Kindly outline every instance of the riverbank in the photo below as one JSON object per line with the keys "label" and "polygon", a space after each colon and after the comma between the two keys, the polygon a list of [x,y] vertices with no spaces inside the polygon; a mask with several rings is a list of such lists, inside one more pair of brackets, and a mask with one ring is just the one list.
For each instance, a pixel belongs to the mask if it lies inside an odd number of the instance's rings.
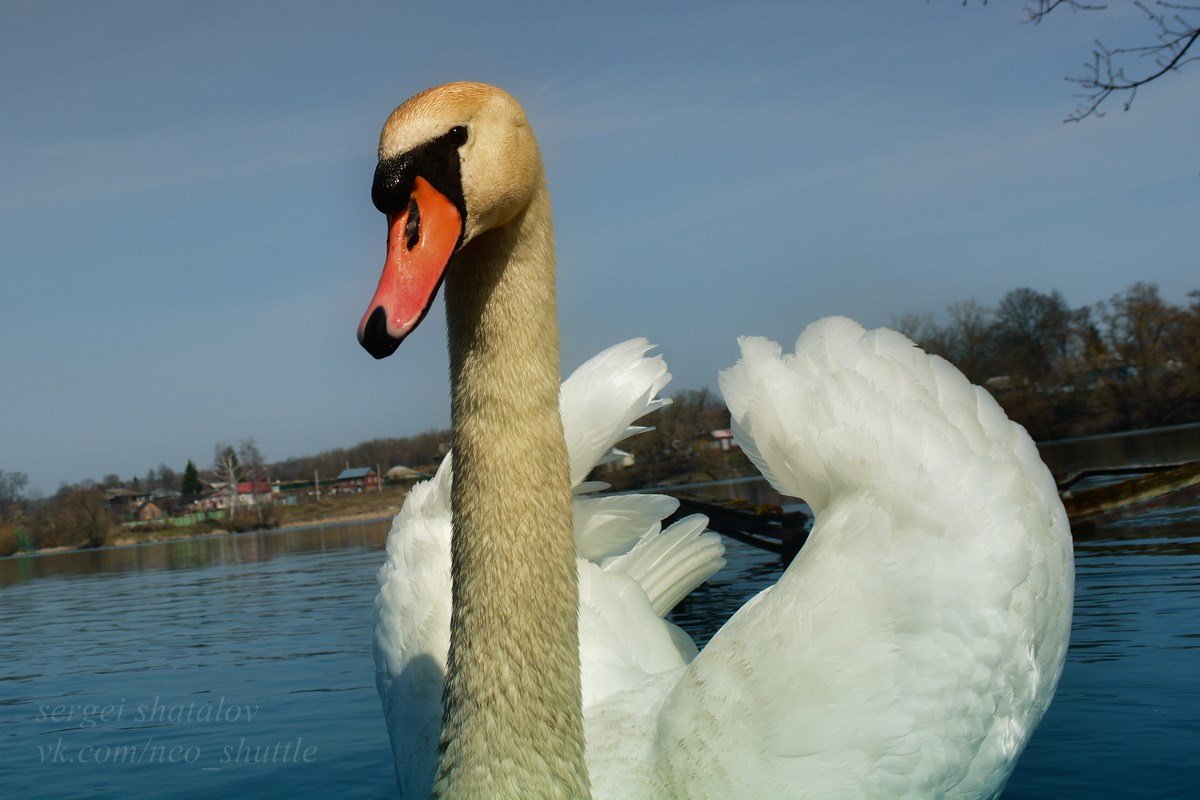
{"label": "riverbank", "polygon": [[[192,531],[193,526],[174,530],[148,532],[135,535],[123,534],[112,537],[106,546],[126,546],[146,543],[229,535],[240,533],[268,532],[280,530],[376,521],[393,517],[399,511],[399,507],[392,509],[391,507],[368,512],[339,514],[303,519],[288,520],[274,526],[237,531],[229,531],[219,527],[203,532]],[[75,547],[55,547],[37,551],[37,554],[83,549]]]}
{"label": "riverbank", "polygon": [[[1200,460],[1200,422],[1185,425],[1037,443],[1040,453],[1053,472],[1062,475],[1081,470],[1132,464],[1152,464],[1170,460],[1178,462]],[[259,530],[272,530],[369,521],[388,518],[397,514],[407,495],[408,487],[388,487],[379,492],[325,496],[320,500],[289,506],[274,506],[269,510],[275,521]],[[128,546],[147,543],[227,535],[238,532],[222,526],[222,520],[210,520],[183,527],[162,526],[154,529],[131,529],[123,527],[111,530],[105,546]],[[703,473],[687,473],[674,476],[673,482],[652,487],[622,488],[626,491],[673,492],[727,484],[729,480],[715,481]],[[25,550],[1,557],[7,558],[90,549],[83,543]],[[0,538],[15,542],[13,526],[0,526]],[[249,520],[255,512],[246,509],[239,518]],[[759,478],[756,474],[739,480],[753,482]]]}
{"label": "riverbank", "polygon": [[[407,488],[388,487],[376,492],[364,492],[360,494],[328,495],[320,500],[292,506],[282,505],[272,507],[269,512],[276,520],[275,524],[245,527],[236,530],[222,526],[223,520],[207,520],[190,525],[177,527],[170,526],[136,529],[121,527],[112,530],[103,546],[122,547],[148,543],[187,540],[244,533],[371,521],[390,518],[398,512],[408,494]],[[3,557],[18,558],[93,549],[90,545],[79,544],[27,549]],[[252,510],[244,510],[238,513],[240,519],[252,519],[256,513]]]}

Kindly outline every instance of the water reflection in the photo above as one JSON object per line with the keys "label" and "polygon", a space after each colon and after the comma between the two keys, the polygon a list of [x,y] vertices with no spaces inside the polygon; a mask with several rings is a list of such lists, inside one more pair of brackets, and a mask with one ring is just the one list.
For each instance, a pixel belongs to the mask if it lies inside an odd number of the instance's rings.
{"label": "water reflection", "polygon": [[[389,748],[374,684],[370,652],[371,607],[387,522],[212,538],[4,561],[6,580],[0,591],[5,613],[0,624],[0,650],[6,657],[0,723],[0,796],[28,798],[74,797],[98,792],[124,798],[243,796],[266,797],[329,796],[371,798],[395,795]],[[229,762],[242,746],[260,754],[302,739],[304,748],[315,748],[313,761]],[[214,721],[154,713],[156,708],[215,707],[252,706],[255,715]],[[118,754],[159,746],[185,748],[193,760],[118,761]],[[84,707],[123,709],[103,722],[81,717]]]}
{"label": "water reflection", "polygon": [[698,494],[724,500],[735,499],[744,500],[753,505],[795,506],[799,501],[779,494],[762,476],[755,475],[747,477],[725,480],[676,485],[647,491],[659,491],[666,494]]}
{"label": "water reflection", "polygon": [[[0,561],[0,653],[5,654],[0,690],[0,797],[51,798],[99,793],[122,798],[242,796],[290,798],[300,796],[395,797],[391,760],[376,692],[370,649],[371,608],[388,522],[238,535]],[[1077,590],[1071,650],[1056,700],[1019,764],[1005,798],[1143,797],[1158,800],[1190,796],[1200,766],[1195,745],[1200,739],[1200,617],[1200,507],[1165,508],[1095,527],[1076,540]],[[738,607],[777,579],[784,566],[775,554],[727,539],[728,565],[676,609],[671,617],[703,645]],[[255,720],[217,725],[131,718],[86,729],[77,720],[51,721],[39,709],[62,704],[181,704],[221,700],[260,707]],[[130,745],[147,739],[201,749],[203,764],[85,764],[48,762],[42,754],[61,738],[65,747]],[[222,749],[244,739],[255,747],[299,738],[320,749],[314,764],[221,765]],[[761,480],[687,489],[768,504],[783,501]]]}
{"label": "water reflection", "polygon": [[[1133,797],[1169,800],[1194,795],[1196,775],[1200,773],[1200,674],[1196,658],[1200,638],[1200,503],[1192,502],[1147,509],[1075,531],[1076,595],[1071,643],[1066,668],[1053,705],[1023,755],[1004,795],[1005,799]],[[675,610],[672,617],[702,645],[742,603],[777,579],[783,564],[773,555],[727,539],[728,566]],[[755,502],[781,502],[750,480],[737,486],[737,492]],[[717,488],[723,498],[731,496],[728,487],[693,487],[702,492]]]}
{"label": "water reflection", "polygon": [[1147,464],[1200,460],[1200,423],[1165,428],[1051,441],[1037,444],[1040,454],[1053,473],[1062,474],[1088,468],[1133,464]]}
{"label": "water reflection", "polygon": [[235,534],[225,534],[178,540],[48,554],[39,556],[0,559],[0,587],[44,577],[193,569],[214,565],[247,564],[267,561],[282,556],[349,547],[380,549],[384,546],[388,525],[387,521],[375,523],[351,523]]}
{"label": "water reflection", "polygon": [[1195,654],[1200,641],[1200,507],[1191,504],[1143,519],[1120,520],[1090,530],[1086,539],[1076,538],[1076,602],[1068,661],[1055,701],[1017,768],[1005,798],[1103,797],[1175,798],[1193,795],[1200,763],[1195,745],[1200,739],[1200,677]]}
{"label": "water reflection", "polygon": [[703,647],[730,616],[757,593],[774,584],[786,566],[777,554],[738,541],[725,538],[727,565],[681,602],[667,618],[690,634],[698,647]]}

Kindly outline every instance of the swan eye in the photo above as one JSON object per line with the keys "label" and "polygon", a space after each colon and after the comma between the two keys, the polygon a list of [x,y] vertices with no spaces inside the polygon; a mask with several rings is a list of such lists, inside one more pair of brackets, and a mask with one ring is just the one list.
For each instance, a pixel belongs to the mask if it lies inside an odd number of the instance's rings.
{"label": "swan eye", "polygon": [[407,213],[407,219],[405,227],[405,244],[406,250],[411,251],[416,245],[418,241],[420,230],[420,216],[419,207],[414,198],[410,198]]}
{"label": "swan eye", "polygon": [[446,139],[449,144],[454,147],[460,147],[467,142],[468,132],[466,126],[455,126],[450,129],[446,135]]}

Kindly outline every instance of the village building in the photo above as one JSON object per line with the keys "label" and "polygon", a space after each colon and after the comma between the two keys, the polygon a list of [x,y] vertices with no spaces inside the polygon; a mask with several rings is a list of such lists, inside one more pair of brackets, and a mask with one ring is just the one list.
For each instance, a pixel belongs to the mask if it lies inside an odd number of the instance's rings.
{"label": "village building", "polygon": [[121,488],[105,489],[106,501],[112,511],[116,514],[123,517],[134,513],[140,505],[151,499],[151,493],[147,491],[132,490]]}
{"label": "village building", "polygon": [[[237,483],[236,502],[239,509],[252,507],[256,505],[270,505],[272,501],[272,487],[265,479],[258,481],[244,481]],[[209,490],[192,504],[193,510],[227,510],[230,505],[230,495],[228,482],[215,481],[208,484]]]}
{"label": "village building", "polygon": [[334,491],[338,493],[355,493],[367,490],[373,490],[379,488],[379,476],[375,469],[368,467],[348,468],[339,473],[334,482]]}
{"label": "village building", "polygon": [[693,444],[696,450],[715,450],[728,451],[740,449],[735,439],[731,429],[716,429],[697,437]]}
{"label": "village building", "polygon": [[166,516],[162,508],[153,500],[147,500],[139,505],[134,512],[133,516],[135,522],[155,522],[162,521]]}

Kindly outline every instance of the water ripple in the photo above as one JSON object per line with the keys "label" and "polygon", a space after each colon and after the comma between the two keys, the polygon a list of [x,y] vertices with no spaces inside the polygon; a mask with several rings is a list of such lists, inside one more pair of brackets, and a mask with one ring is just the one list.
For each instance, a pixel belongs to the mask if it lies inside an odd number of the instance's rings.
{"label": "water ripple", "polygon": [[[0,600],[6,612],[0,630],[6,667],[0,683],[13,688],[0,701],[0,796],[35,800],[97,793],[129,798],[209,798],[213,796],[379,798],[396,796],[390,754],[373,678],[370,650],[371,609],[387,523],[196,540],[0,561]],[[1069,660],[1057,698],[1018,766],[1005,798],[1180,797],[1194,786],[1200,730],[1200,679],[1194,650],[1200,649],[1200,513],[1158,512],[1149,520],[1124,520],[1077,543],[1077,599]],[[738,606],[776,580],[783,566],[776,556],[730,540],[727,566],[671,615],[702,645]],[[244,763],[238,748],[281,748],[299,741],[315,750],[312,762]]]}

